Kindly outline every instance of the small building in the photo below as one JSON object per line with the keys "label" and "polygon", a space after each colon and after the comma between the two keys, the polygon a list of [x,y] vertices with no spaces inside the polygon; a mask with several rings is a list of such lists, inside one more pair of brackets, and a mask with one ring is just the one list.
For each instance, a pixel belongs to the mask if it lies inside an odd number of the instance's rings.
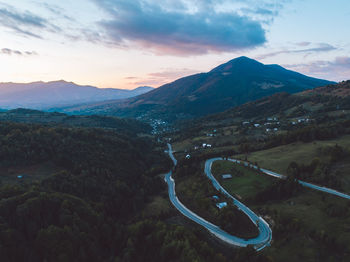
{"label": "small building", "polygon": [[274,131],[278,131],[278,128],[274,128]]}
{"label": "small building", "polygon": [[205,143],[203,143],[202,146],[204,148],[208,145]]}
{"label": "small building", "polygon": [[18,179],[22,179],[24,177],[22,175],[18,175],[17,177]]}
{"label": "small building", "polygon": [[222,177],[222,179],[231,179],[232,177],[232,175],[230,174],[223,174]]}
{"label": "small building", "polygon": [[219,202],[221,203],[217,203],[216,205],[219,209],[223,209],[222,208],[227,206],[227,202]]}
{"label": "small building", "polygon": [[216,195],[212,196],[212,197],[215,201],[219,200],[219,197]]}
{"label": "small building", "polygon": [[190,157],[190,154],[187,154],[185,158],[188,159],[190,159],[191,155]]}
{"label": "small building", "polygon": [[270,132],[271,130],[272,129],[268,128],[267,127],[266,132]]}
{"label": "small building", "polygon": [[207,147],[211,148],[213,146],[211,144],[207,144]]}
{"label": "small building", "polygon": [[256,127],[260,127],[260,124],[257,123],[253,125]]}
{"label": "small building", "polygon": [[249,121],[245,121],[241,123],[243,124],[241,125],[247,125],[251,123]]}

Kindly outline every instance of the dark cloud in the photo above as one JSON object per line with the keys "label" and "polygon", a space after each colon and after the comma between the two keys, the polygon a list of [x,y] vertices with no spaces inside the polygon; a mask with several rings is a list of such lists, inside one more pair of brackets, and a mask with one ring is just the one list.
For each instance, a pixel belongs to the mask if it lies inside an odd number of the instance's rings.
{"label": "dark cloud", "polygon": [[9,6],[0,8],[0,26],[10,29],[15,32],[22,35],[32,37],[38,38],[42,38],[39,32],[43,30],[54,32],[61,31],[58,27],[51,24],[44,18],[36,15],[28,11],[20,12]]}
{"label": "dark cloud", "polygon": [[[157,1],[142,1],[138,0],[132,1],[122,0],[118,1],[108,0],[95,0],[95,3],[108,13],[109,18],[99,23],[104,30],[108,38],[115,44],[121,46],[132,46],[134,45],[152,50],[158,54],[175,54],[179,55],[194,54],[201,54],[209,52],[221,52],[252,48],[262,45],[266,42],[265,32],[260,22],[254,20],[247,16],[234,13],[219,13],[214,11],[212,1],[192,1],[191,9],[186,9],[188,5],[177,4],[176,8],[167,7],[168,9],[163,8]],[[207,8],[202,8],[204,4]],[[167,2],[176,2],[167,0]]]}
{"label": "dark cloud", "polygon": [[328,61],[320,60],[307,63],[283,65],[284,67],[304,73],[313,76],[327,79],[337,81],[350,80],[350,56],[341,56],[336,58],[332,61]]}
{"label": "dark cloud", "polygon": [[1,49],[0,50],[0,54],[10,55],[27,56],[33,56],[38,55],[37,52],[33,51],[21,51],[7,48],[3,48]]}
{"label": "dark cloud", "polygon": [[[326,52],[331,51],[339,49],[327,43],[319,43],[316,47],[301,49],[294,49],[282,50],[274,52],[272,52],[260,55],[261,56],[255,57],[258,59],[262,59],[278,55],[283,54],[303,53],[309,53]],[[303,41],[304,45],[297,44],[297,45],[302,46],[307,46],[311,44],[308,42],[304,42]]]}

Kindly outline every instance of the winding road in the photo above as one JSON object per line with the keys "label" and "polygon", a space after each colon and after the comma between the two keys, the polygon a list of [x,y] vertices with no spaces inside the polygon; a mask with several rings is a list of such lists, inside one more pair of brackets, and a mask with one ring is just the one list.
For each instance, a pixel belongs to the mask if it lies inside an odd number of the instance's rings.
{"label": "winding road", "polygon": [[[210,171],[212,162],[221,159],[219,158],[208,160],[205,165],[205,170],[207,175],[211,180],[214,186],[217,190],[222,191],[225,195],[233,200],[233,204],[236,206],[249,217],[254,224],[258,226],[259,231],[259,235],[255,238],[249,239],[245,239],[241,238],[231,235],[223,230],[219,227],[209,222],[196,214],[184,206],[176,196],[175,187],[175,182],[172,176],[172,171],[165,175],[165,180],[168,185],[168,191],[170,200],[172,203],[182,214],[198,224],[206,228],[209,232],[213,234],[220,239],[229,244],[241,247],[246,247],[251,244],[258,251],[270,244],[272,237],[272,232],[269,226],[264,219],[257,215],[247,207],[232,196],[222,188],[220,184],[216,180]],[[177,161],[175,158],[170,144],[168,144],[168,153],[173,162],[175,167],[177,165]]]}
{"label": "winding road", "polygon": [[[214,187],[233,201],[233,204],[240,210],[245,213],[258,228],[259,234],[256,238],[246,239],[241,238],[231,235],[224,231],[219,227],[209,222],[196,214],[184,206],[176,196],[175,186],[175,182],[172,176],[172,170],[165,176],[165,180],[168,185],[168,191],[170,200],[175,207],[185,216],[200,225],[204,227],[211,233],[215,235],[215,236],[229,244],[241,247],[246,247],[251,244],[258,252],[270,244],[272,239],[272,231],[267,222],[261,217],[256,214],[250,209],[227,192],[215,178],[211,172],[212,163],[219,160],[224,160],[222,157],[208,159],[205,163],[205,167],[204,171],[206,175],[211,181]],[[338,191],[299,180],[297,182],[306,187],[341,197],[346,199],[350,199],[350,195],[345,194]],[[267,175],[284,180],[286,176],[264,169],[260,169],[260,171]],[[243,163],[244,165],[258,170],[259,168],[256,166],[246,162],[229,158],[227,160],[236,163]],[[168,142],[168,153],[174,164],[174,168],[177,164],[177,160],[175,159],[171,145]]]}

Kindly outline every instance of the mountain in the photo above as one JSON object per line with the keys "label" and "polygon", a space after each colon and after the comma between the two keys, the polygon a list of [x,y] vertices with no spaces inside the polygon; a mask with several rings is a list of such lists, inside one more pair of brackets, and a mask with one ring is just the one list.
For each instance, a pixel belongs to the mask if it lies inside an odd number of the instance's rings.
{"label": "mountain", "polygon": [[21,107],[35,109],[46,109],[54,107],[85,103],[91,103],[105,100],[118,99],[124,99],[143,94],[153,89],[152,87],[140,87],[133,90],[128,90],[108,88],[102,89],[91,86],[81,86],[74,83],[61,80],[62,81],[22,83],[0,83],[0,108],[12,109]]}
{"label": "mountain", "polygon": [[[216,130],[217,135],[224,134],[222,138],[215,137],[211,143],[216,146],[225,146],[235,142],[239,143],[247,140],[247,136],[252,136],[256,143],[261,142],[265,146],[265,139],[271,135],[282,134],[307,127],[316,126],[315,130],[317,131],[316,137],[328,137],[331,130],[324,127],[330,125],[336,125],[340,123],[344,127],[335,130],[339,134],[345,133],[343,128],[347,127],[350,134],[350,80],[339,83],[325,86],[293,94],[283,93],[274,94],[230,109],[223,112],[210,115],[194,120],[184,121],[180,127],[181,140],[189,139],[197,142],[196,137],[204,136],[211,133]],[[274,127],[279,130],[273,131]],[[208,142],[204,140],[203,143]]]}
{"label": "mountain", "polygon": [[252,59],[245,57],[239,57],[219,66],[208,72],[193,75],[179,79],[171,83],[162,86],[148,93],[129,99],[118,101],[110,101],[77,107],[67,108],[67,112],[78,113],[93,113],[110,114],[124,116],[143,116],[147,113],[148,117],[163,116],[161,117],[185,118],[197,116],[201,116],[226,110],[232,107],[276,93],[281,92],[294,93],[333,83],[329,81],[313,78],[285,69],[278,65],[265,65]]}

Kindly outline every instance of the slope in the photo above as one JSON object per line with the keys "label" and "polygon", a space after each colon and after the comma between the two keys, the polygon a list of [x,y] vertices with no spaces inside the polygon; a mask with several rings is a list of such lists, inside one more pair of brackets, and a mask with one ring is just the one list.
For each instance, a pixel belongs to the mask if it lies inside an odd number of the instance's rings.
{"label": "slope", "polygon": [[120,115],[125,116],[167,117],[172,119],[196,117],[223,111],[246,102],[255,100],[265,96],[280,92],[295,93],[332,83],[328,81],[312,78],[283,68],[277,65],[265,65],[247,57],[239,57],[217,67],[207,73],[201,73],[179,79],[171,83],[162,86],[148,93],[133,98],[120,101],[109,101],[76,108],[77,107],[68,108],[66,112],[95,113]]}

